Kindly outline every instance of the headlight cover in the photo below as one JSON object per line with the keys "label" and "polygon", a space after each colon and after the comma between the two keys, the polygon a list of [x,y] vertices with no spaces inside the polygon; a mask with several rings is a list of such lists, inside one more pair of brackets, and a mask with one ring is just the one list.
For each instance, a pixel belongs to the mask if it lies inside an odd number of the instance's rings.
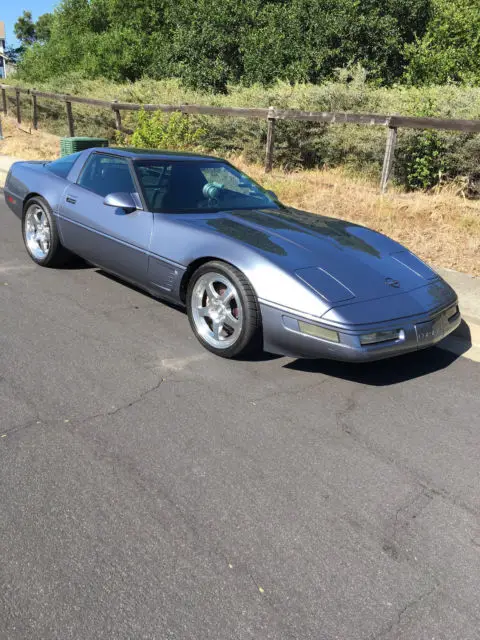
{"label": "headlight cover", "polygon": [[390,330],[374,332],[369,334],[364,334],[360,336],[360,342],[362,346],[374,344],[401,339],[404,339],[404,331],[401,329],[393,329],[395,330]]}

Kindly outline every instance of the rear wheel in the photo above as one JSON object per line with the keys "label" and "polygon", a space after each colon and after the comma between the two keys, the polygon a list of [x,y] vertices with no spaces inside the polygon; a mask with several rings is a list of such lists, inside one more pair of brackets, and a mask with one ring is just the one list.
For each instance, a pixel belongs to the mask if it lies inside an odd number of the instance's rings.
{"label": "rear wheel", "polygon": [[262,345],[261,334],[261,321],[258,303],[252,287],[242,272],[228,264],[218,261],[212,261],[201,266],[192,276],[187,291],[187,308],[190,324],[197,338],[205,348],[222,357],[229,358],[248,355],[260,350]]}
{"label": "rear wheel", "polygon": [[52,267],[59,266],[66,263],[72,256],[61,244],[56,223],[49,205],[46,200],[40,197],[32,197],[25,205],[22,223],[22,229],[25,246],[29,255],[37,264],[47,267]]}

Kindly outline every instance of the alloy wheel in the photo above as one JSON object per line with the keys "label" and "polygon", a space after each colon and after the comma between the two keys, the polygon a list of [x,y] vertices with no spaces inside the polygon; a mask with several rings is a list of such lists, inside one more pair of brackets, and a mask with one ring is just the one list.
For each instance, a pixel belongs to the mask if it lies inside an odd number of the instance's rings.
{"label": "alloy wheel", "polygon": [[194,286],[191,298],[191,308],[193,321],[198,334],[211,346],[218,349],[226,349],[230,347],[237,341],[241,334],[243,323],[243,311],[239,295],[233,283],[224,275],[217,272],[207,272],[200,277]]}
{"label": "alloy wheel", "polygon": [[38,260],[44,260],[47,256],[50,250],[51,242],[51,227],[47,216],[44,210],[38,204],[32,204],[28,209],[26,213],[24,226],[25,240],[29,252]]}

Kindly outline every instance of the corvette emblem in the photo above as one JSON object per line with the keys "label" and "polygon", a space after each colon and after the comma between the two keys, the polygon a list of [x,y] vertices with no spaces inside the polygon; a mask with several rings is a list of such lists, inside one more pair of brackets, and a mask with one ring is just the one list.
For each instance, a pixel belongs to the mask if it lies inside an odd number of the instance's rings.
{"label": "corvette emblem", "polygon": [[400,282],[391,278],[387,277],[386,279],[385,277],[385,284],[394,288],[399,288],[400,286]]}

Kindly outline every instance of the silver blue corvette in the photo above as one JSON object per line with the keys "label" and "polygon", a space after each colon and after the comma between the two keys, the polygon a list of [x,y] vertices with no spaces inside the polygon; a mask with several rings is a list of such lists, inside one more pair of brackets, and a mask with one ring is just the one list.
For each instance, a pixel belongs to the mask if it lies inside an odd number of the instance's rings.
{"label": "silver blue corvette", "polygon": [[204,347],[222,357],[244,356],[256,350],[305,358],[326,358],[347,361],[372,361],[435,345],[457,327],[461,320],[456,293],[439,275],[401,245],[380,234],[356,224],[296,210],[283,206],[272,192],[268,192],[224,160],[207,156],[139,150],[94,148],[50,162],[18,162],[12,166],[4,188],[5,201],[22,222],[23,239],[31,259],[45,267],[61,266],[75,255],[149,292],[154,296],[186,307],[193,332]]}

